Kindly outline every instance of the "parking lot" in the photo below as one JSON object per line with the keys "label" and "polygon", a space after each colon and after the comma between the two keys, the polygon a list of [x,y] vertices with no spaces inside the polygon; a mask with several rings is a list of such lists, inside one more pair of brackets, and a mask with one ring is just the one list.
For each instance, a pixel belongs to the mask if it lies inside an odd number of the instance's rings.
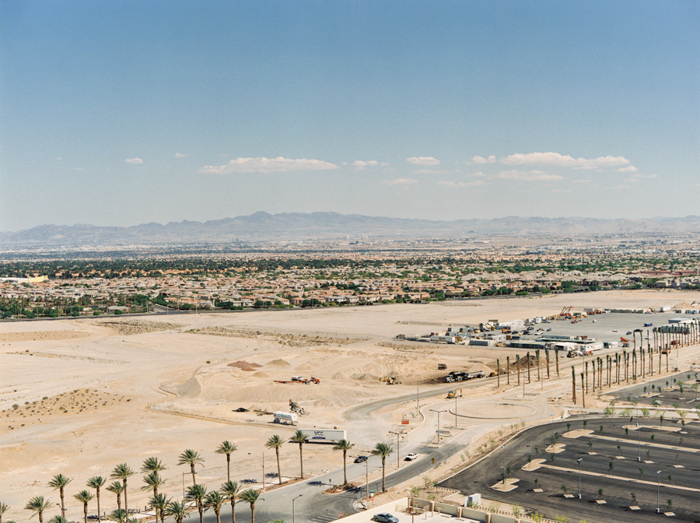
{"label": "parking lot", "polygon": [[[516,505],[535,510],[552,519],[564,515],[571,521],[658,521],[657,505],[661,512],[674,512],[676,521],[700,522],[700,423],[688,422],[684,427],[678,422],[663,422],[640,419],[639,429],[627,419],[613,419],[573,419],[527,430],[488,457],[440,484],[444,487],[458,489],[464,494],[480,493],[485,497],[505,504]],[[512,483],[513,490],[503,491],[491,488],[501,482],[504,470],[507,484]]]}
{"label": "parking lot", "polygon": [[[675,408],[676,403],[679,408],[690,409],[695,409],[700,402],[700,383],[698,379],[700,373],[693,372],[681,372],[674,375],[645,381],[616,393],[610,393],[621,400],[626,401],[636,398],[640,405],[650,406],[658,402],[659,406],[667,408]],[[679,383],[683,382],[682,391]]]}

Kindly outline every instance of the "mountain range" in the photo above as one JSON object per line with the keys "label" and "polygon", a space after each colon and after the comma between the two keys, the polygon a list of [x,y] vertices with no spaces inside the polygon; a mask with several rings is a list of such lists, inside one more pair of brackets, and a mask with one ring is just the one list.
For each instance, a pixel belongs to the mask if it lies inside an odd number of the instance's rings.
{"label": "mountain range", "polygon": [[390,238],[459,238],[479,236],[581,235],[634,234],[677,234],[700,233],[700,215],[680,218],[617,219],[520,217],[512,216],[495,219],[477,219],[442,221],[349,215],[329,212],[269,214],[263,211],[249,215],[203,222],[192,221],[172,222],[166,224],[148,223],[129,227],[81,225],[43,225],[21,231],[0,233],[0,247],[61,247],[95,245],[102,246],[192,244],[258,240],[327,239],[353,237]]}

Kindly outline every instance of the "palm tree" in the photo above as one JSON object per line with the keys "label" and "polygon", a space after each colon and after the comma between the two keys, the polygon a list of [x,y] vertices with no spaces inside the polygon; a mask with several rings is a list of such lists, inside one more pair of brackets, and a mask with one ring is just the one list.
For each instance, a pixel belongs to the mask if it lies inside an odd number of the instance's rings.
{"label": "palm tree", "polygon": [[127,478],[135,474],[135,473],[125,462],[116,466],[111,473],[110,477],[114,479],[118,479],[122,480],[123,485],[124,499],[124,511],[128,514]]}
{"label": "palm tree", "polygon": [[62,516],[65,517],[65,512],[64,491],[65,487],[73,480],[61,474],[56,474],[48,484],[48,486],[53,488],[55,490],[59,490],[60,494]]}
{"label": "palm tree", "polygon": [[265,444],[265,447],[270,448],[274,448],[276,453],[277,464],[278,470],[278,476],[279,484],[282,485],[282,480],[279,454],[281,446],[284,444],[284,440],[278,435],[274,435],[269,438]]}
{"label": "palm tree", "polygon": [[230,481],[230,460],[231,454],[237,450],[237,446],[229,441],[224,441],[220,445],[215,452],[219,454],[225,454],[227,462],[227,481]]}
{"label": "palm tree", "polygon": [[86,490],[83,490],[74,495],[75,499],[83,503],[84,515],[84,523],[87,523],[88,509],[88,502],[94,498],[93,494]]}
{"label": "palm tree", "polygon": [[141,490],[145,490],[144,491],[152,489],[155,497],[158,493],[158,488],[163,485],[166,481],[156,472],[152,472],[143,478],[145,485],[141,487]]}
{"label": "palm tree", "polygon": [[212,491],[207,494],[205,501],[206,506],[213,509],[216,515],[217,523],[221,523],[220,513],[222,506],[225,502],[226,498],[221,495],[218,491]]}
{"label": "palm tree", "polygon": [[294,434],[289,441],[292,443],[296,443],[299,445],[300,457],[300,465],[301,479],[304,480],[303,463],[303,444],[308,442],[308,437],[302,430],[297,430]]}
{"label": "palm tree", "polygon": [[188,512],[184,502],[171,501],[173,502],[169,502],[165,511],[165,515],[174,518],[175,523],[183,523],[184,518],[188,516]]}
{"label": "palm tree", "polygon": [[154,509],[156,514],[156,523],[158,522],[159,514],[161,523],[164,523],[165,519],[165,512],[171,500],[163,493],[159,493],[154,495],[149,501],[151,505]]}
{"label": "palm tree", "polygon": [[198,485],[194,485],[188,488],[187,493],[185,499],[191,501],[195,501],[198,509],[200,519],[200,523],[203,523],[204,503],[205,498],[207,494],[207,490],[206,486],[200,484]]}
{"label": "palm tree", "polygon": [[51,504],[51,502],[42,496],[36,496],[38,497],[31,498],[29,502],[26,504],[25,509],[33,512],[38,515],[39,523],[43,523],[43,512],[49,508]]}
{"label": "palm tree", "polygon": [[124,490],[124,487],[122,483],[116,480],[105,489],[117,495],[117,500],[118,510],[121,510],[121,495]]}
{"label": "palm tree", "polygon": [[347,485],[347,478],[346,463],[347,451],[351,449],[355,445],[344,439],[341,439],[334,445],[333,450],[343,450],[343,457],[344,479],[344,485]]}
{"label": "palm tree", "polygon": [[193,480],[193,485],[196,485],[195,469],[195,465],[200,464],[204,462],[204,458],[197,452],[189,449],[187,449],[179,456],[178,465],[189,464]]}
{"label": "palm tree", "polygon": [[65,517],[58,515],[53,517],[47,522],[50,523],[68,523],[67,519]]}
{"label": "palm tree", "polygon": [[9,505],[6,504],[2,502],[0,502],[0,523],[2,523],[2,515],[9,509]]}
{"label": "palm tree", "polygon": [[155,457],[150,457],[145,459],[141,467],[141,472],[145,474],[150,474],[148,473],[154,472],[158,473],[167,469],[163,464],[161,460]]}
{"label": "palm tree", "polygon": [[251,511],[251,523],[255,523],[255,504],[258,500],[260,496],[260,492],[256,490],[252,489],[247,489],[241,493],[240,498],[243,501],[249,503]]}
{"label": "palm tree", "polygon": [[237,498],[241,491],[241,488],[237,482],[226,481],[221,487],[221,492],[226,500],[230,501],[231,505],[232,513],[232,523],[235,523],[235,505]]}
{"label": "palm tree", "polygon": [[126,523],[129,521],[128,514],[125,510],[118,509],[111,512],[107,518],[118,523]]}
{"label": "palm tree", "polygon": [[100,494],[100,488],[106,484],[106,480],[100,476],[94,476],[87,481],[87,486],[96,490],[96,496],[98,516],[98,521],[102,520],[101,519]]}
{"label": "palm tree", "polygon": [[385,483],[385,470],[386,458],[393,453],[393,449],[392,445],[384,443],[377,443],[375,447],[371,452],[373,455],[377,455],[381,457],[382,463],[382,492],[386,492]]}

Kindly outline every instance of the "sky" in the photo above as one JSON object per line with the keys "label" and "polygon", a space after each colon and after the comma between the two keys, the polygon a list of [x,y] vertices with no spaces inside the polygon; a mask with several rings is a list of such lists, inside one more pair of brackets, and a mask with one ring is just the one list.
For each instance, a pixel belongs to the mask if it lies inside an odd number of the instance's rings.
{"label": "sky", "polygon": [[219,1],[3,0],[0,4],[0,231],[16,231],[44,224],[134,225],[138,223],[220,219],[264,211],[269,213],[331,211],[349,214],[444,220],[513,216],[631,218],[700,215],[700,2],[695,0],[479,1]]}

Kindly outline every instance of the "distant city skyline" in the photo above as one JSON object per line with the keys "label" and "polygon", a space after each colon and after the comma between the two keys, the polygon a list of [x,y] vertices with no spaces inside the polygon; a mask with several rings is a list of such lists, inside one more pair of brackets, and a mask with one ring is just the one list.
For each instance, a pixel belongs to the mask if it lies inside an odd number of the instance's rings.
{"label": "distant city skyline", "polygon": [[104,2],[71,1],[57,2],[0,2],[0,231],[15,231],[43,224],[133,225],[151,222],[206,221],[255,213],[334,211],[345,214],[448,220],[513,216],[629,218],[700,215],[700,2],[688,0],[636,2],[493,1],[395,2]]}

